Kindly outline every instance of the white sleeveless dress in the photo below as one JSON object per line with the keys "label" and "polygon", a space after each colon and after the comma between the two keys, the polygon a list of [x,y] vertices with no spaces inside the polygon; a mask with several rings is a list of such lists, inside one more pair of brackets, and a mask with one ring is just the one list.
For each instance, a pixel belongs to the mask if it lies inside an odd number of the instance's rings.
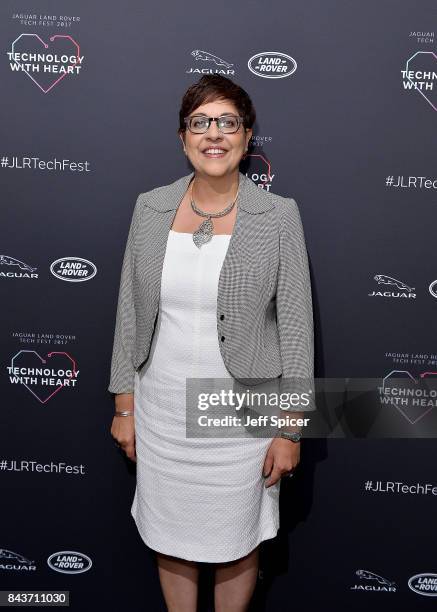
{"label": "white sleeveless dress", "polygon": [[261,541],[275,537],[279,526],[279,500],[280,482],[265,489],[262,469],[271,438],[237,437],[187,438],[185,426],[186,378],[231,378],[220,353],[217,329],[217,293],[219,276],[231,235],[216,235],[199,249],[194,243],[191,234],[170,230],[164,259],[158,317],[149,358],[141,371],[136,373],[134,390],[137,482],[131,512],[142,540],[153,550],[187,560],[216,563],[239,559],[253,550]]}

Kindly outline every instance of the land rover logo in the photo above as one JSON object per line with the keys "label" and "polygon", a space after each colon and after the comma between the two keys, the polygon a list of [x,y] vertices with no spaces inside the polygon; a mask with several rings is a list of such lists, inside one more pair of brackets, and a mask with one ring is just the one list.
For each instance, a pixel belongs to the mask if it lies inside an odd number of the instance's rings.
{"label": "land rover logo", "polygon": [[434,280],[429,286],[429,291],[432,296],[436,298],[437,298],[437,280]]}
{"label": "land rover logo", "polygon": [[53,262],[50,267],[50,271],[56,278],[70,282],[81,282],[89,280],[95,276],[97,271],[95,264],[88,260],[77,257],[64,257]]}
{"label": "land rover logo", "polygon": [[408,585],[410,589],[416,593],[426,596],[437,597],[437,573],[423,573],[412,576],[408,581]]}
{"label": "land rover logo", "polygon": [[47,562],[50,568],[58,572],[69,574],[74,574],[86,572],[92,567],[92,561],[87,555],[74,551],[65,550],[54,553],[48,558]]}
{"label": "land rover logo", "polygon": [[282,78],[289,76],[297,69],[297,63],[291,56],[278,52],[262,52],[251,57],[248,62],[248,67],[250,71],[260,77],[273,79]]}

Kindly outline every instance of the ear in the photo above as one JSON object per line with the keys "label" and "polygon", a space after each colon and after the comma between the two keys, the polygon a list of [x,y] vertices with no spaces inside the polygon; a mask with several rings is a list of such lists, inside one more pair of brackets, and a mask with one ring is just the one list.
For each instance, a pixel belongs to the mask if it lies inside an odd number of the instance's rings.
{"label": "ear", "polygon": [[179,136],[181,140],[184,150],[185,150],[185,146],[184,135],[183,133],[180,133]]}
{"label": "ear", "polygon": [[246,131],[246,136],[245,134],[246,142],[246,148],[248,147],[250,139],[251,139],[253,132],[254,131],[250,128],[249,127]]}
{"label": "ear", "polygon": [[249,144],[250,138],[252,137],[253,131],[251,128],[247,128],[249,129],[246,129],[245,140],[245,145],[246,151],[247,151]]}

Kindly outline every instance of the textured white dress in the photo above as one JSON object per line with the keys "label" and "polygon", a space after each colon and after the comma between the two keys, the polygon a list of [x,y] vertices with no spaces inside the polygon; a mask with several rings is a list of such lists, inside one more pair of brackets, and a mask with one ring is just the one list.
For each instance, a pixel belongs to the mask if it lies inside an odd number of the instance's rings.
{"label": "textured white dress", "polygon": [[137,481],[131,512],[143,541],[153,550],[187,560],[216,563],[238,559],[252,551],[261,541],[275,537],[279,526],[279,498],[280,482],[265,489],[262,469],[271,438],[239,437],[188,438],[185,430],[186,378],[231,378],[220,353],[217,329],[217,294],[219,275],[230,240],[230,235],[216,235],[199,249],[194,243],[191,234],[170,230],[164,259],[158,316],[149,358],[140,373],[136,373],[134,387]]}

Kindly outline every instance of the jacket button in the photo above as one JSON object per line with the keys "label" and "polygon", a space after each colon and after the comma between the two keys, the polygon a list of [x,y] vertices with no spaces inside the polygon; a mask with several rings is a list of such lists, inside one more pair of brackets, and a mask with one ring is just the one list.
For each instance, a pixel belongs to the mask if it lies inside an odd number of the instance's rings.
{"label": "jacket button", "polygon": [[220,316],[220,320],[224,320],[225,317],[224,314],[221,314]]}
{"label": "jacket button", "polygon": [[226,339],[225,338],[224,336],[221,336],[221,340],[222,342]]}

